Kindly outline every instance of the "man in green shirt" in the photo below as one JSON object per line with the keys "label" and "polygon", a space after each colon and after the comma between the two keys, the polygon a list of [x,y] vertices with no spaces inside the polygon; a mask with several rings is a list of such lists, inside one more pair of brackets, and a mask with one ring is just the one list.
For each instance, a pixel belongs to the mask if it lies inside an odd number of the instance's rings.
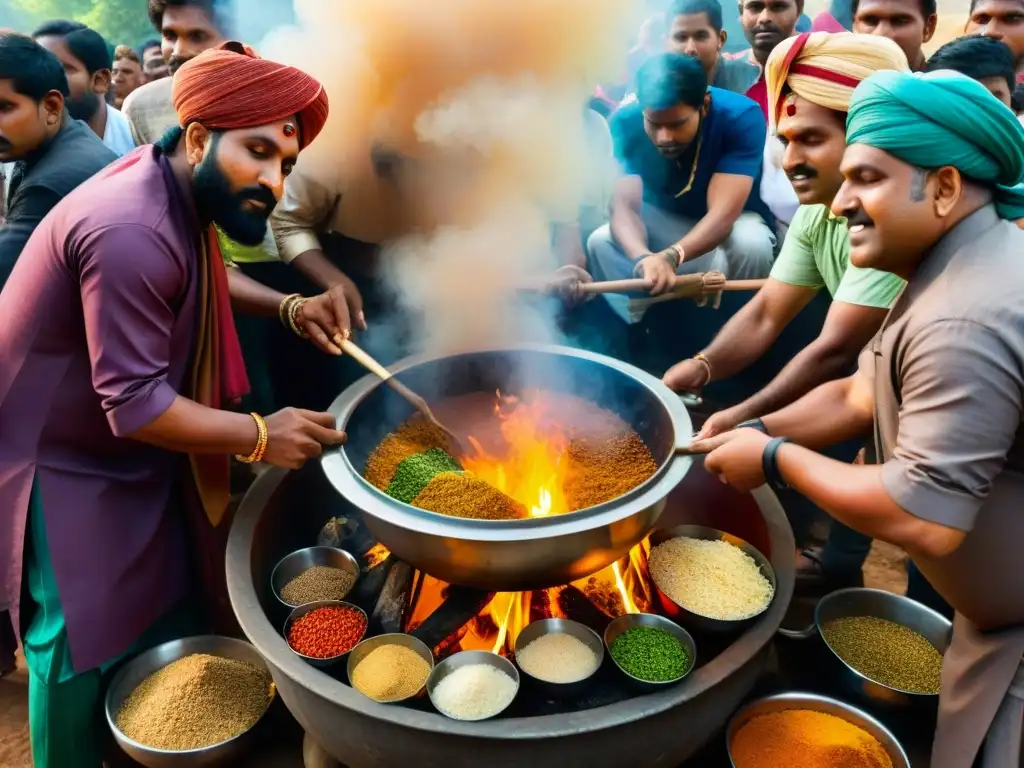
{"label": "man in green shirt", "polygon": [[[905,55],[890,39],[845,33],[812,33],[790,38],[779,45],[768,60],[766,72],[770,120],[785,148],[783,166],[801,203],[766,285],[726,324],[710,345],[692,358],[678,363],[666,373],[663,381],[675,391],[698,392],[709,383],[738,373],[762,357],[789,324],[823,287],[834,299],[819,337],[792,359],[766,388],[740,404],[710,416],[701,431],[702,438],[712,436],[788,404],[820,384],[848,373],[864,345],[874,336],[905,283],[889,273],[849,266],[849,233],[846,219],[834,216],[828,208],[843,182],[840,166],[846,144],[846,113],[855,85],[880,69],[909,70]],[[805,586],[856,584],[871,541],[836,524],[824,553],[806,550],[799,573]]]}

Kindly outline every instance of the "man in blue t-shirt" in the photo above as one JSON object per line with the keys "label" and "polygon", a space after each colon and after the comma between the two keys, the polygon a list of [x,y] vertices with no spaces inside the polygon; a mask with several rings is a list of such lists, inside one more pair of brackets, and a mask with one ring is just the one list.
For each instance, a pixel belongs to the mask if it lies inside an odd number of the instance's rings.
{"label": "man in blue t-shirt", "polygon": [[[597,280],[620,279],[635,275],[645,278],[653,296],[671,290],[675,275],[717,270],[734,279],[767,277],[772,267],[775,243],[771,216],[757,195],[767,129],[759,105],[744,96],[708,86],[705,71],[695,58],[668,52],[651,58],[638,72],[635,101],[623,105],[610,120],[616,155],[624,174],[615,184],[610,224],[596,231],[588,241],[591,269]],[[609,296],[613,308],[629,322],[628,304]]]}

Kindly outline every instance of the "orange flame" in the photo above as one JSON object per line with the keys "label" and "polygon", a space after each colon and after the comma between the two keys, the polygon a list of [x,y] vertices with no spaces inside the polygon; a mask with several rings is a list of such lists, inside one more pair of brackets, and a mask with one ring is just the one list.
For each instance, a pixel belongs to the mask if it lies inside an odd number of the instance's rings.
{"label": "orange flame", "polygon": [[477,439],[468,437],[476,455],[463,457],[463,467],[525,506],[534,518],[571,511],[563,489],[568,475],[564,457],[570,441],[560,427],[551,403],[540,397],[529,399],[505,397],[498,391],[495,411],[499,419],[503,450],[499,456],[489,453]]}

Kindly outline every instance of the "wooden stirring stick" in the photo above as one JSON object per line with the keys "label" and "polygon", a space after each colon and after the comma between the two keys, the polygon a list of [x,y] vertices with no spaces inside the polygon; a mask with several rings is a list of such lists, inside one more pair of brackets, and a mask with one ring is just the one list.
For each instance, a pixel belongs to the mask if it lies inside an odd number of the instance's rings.
{"label": "wooden stirring stick", "polygon": [[452,449],[464,455],[464,449],[460,441],[453,431],[444,426],[434,415],[428,405],[426,400],[393,377],[392,373],[352,341],[344,338],[339,345],[343,352],[351,357],[370,372],[376,375],[399,395],[405,399],[432,424],[444,432],[452,443]]}

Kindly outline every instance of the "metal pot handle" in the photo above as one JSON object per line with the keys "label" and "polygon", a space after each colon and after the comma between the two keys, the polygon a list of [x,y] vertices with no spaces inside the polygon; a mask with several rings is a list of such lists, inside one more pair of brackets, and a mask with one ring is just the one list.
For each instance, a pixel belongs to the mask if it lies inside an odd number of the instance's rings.
{"label": "metal pot handle", "polygon": [[817,627],[813,622],[810,626],[802,630],[792,630],[779,627],[777,631],[777,635],[793,640],[809,640],[817,634]]}
{"label": "metal pot handle", "polygon": [[681,393],[679,397],[685,407],[692,408],[698,407],[703,404],[703,399],[700,397],[691,393]]}

